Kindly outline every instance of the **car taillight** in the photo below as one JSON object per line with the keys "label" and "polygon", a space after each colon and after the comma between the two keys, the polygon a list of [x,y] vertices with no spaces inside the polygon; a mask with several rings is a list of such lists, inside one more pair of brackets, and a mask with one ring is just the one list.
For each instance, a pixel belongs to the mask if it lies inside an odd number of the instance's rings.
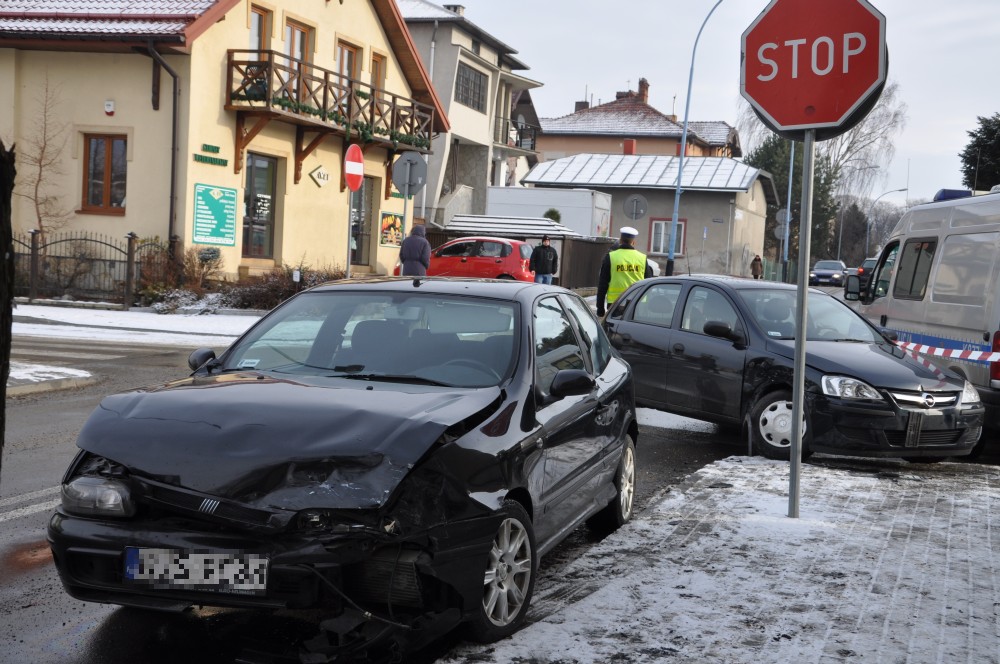
{"label": "car taillight", "polygon": [[[1000,381],[1000,362],[995,361],[989,363],[990,369],[990,381]],[[1000,330],[994,332],[991,349],[993,353],[1000,352]]]}

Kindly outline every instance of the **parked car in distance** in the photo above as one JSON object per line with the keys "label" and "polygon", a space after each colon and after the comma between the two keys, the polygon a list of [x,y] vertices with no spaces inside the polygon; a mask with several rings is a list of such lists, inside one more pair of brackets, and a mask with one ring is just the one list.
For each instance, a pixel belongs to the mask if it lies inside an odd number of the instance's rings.
{"label": "parked car in distance", "polygon": [[[603,323],[610,339],[633,368],[637,404],[735,427],[748,423],[755,450],[769,458],[788,459],[791,440],[793,374],[796,325],[796,291],[794,285],[706,275],[653,278],[631,285],[610,310]],[[816,452],[862,456],[933,460],[970,454],[981,434],[984,408],[974,387],[961,377],[903,351],[842,302],[824,292],[812,289],[807,296],[804,455]]]}
{"label": "parked car in distance", "polygon": [[[529,269],[529,262],[533,248],[531,244],[519,240],[493,237],[465,237],[448,241],[432,251],[427,276],[439,276],[518,280],[534,282],[534,272]],[[397,264],[393,274],[398,276],[401,267]]]}
{"label": "parked car in distance", "polygon": [[822,260],[816,262],[809,274],[809,285],[828,285],[841,286],[844,282],[847,268],[845,262],[838,260]]}
{"label": "parked car in distance", "polygon": [[878,260],[877,256],[870,258],[866,258],[858,269],[856,273],[859,278],[859,282],[862,289],[865,289],[870,281],[873,272]]}
{"label": "parked car in distance", "polygon": [[319,609],[330,615],[331,642],[359,646],[356,660],[344,646],[345,661],[359,661],[376,635],[402,649],[420,634],[440,634],[464,620],[477,640],[492,641],[509,635],[525,621],[541,557],[581,523],[609,532],[631,519],[635,484],[637,427],[630,368],[613,349],[593,313],[578,295],[556,286],[480,280],[384,278],[319,286],[292,297],[268,314],[218,357],[209,348],[190,355],[191,376],[162,386],[107,397],[88,419],[78,438],[79,451],[63,479],[62,502],[49,522],[48,539],[59,574],[69,595],[87,601],[176,610],[192,605],[277,609]]}

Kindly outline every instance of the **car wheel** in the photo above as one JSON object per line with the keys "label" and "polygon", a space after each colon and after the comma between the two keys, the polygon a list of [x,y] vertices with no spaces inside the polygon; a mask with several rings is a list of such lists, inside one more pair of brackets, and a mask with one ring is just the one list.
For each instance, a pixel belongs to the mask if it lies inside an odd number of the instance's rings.
{"label": "car wheel", "polygon": [[499,514],[502,518],[486,561],[483,579],[483,593],[481,602],[471,627],[473,637],[483,643],[490,643],[506,637],[515,632],[524,621],[533,592],[537,566],[535,537],[530,519],[522,506],[514,500],[505,500]]}
{"label": "car wheel", "polygon": [[631,437],[626,435],[621,457],[613,482],[616,490],[615,498],[599,512],[587,520],[587,526],[596,532],[604,534],[612,532],[629,521],[633,515],[636,477],[635,450]]}
{"label": "car wheel", "polygon": [[497,279],[504,280],[515,280],[515,277],[512,276],[507,274],[502,274],[497,277]]}
{"label": "car wheel", "polygon": [[[762,396],[754,405],[751,416],[753,447],[760,454],[771,459],[786,460],[790,459],[793,420],[792,416],[793,400],[792,394],[786,390],[778,390]],[[811,455],[806,442],[805,416],[803,415],[802,431],[803,439],[801,458],[806,458]]]}

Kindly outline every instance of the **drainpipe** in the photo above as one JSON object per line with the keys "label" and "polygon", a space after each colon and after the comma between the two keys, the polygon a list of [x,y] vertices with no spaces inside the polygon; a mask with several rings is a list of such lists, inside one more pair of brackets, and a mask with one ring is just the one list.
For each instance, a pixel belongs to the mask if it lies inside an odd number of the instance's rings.
{"label": "drainpipe", "polygon": [[[429,76],[432,87],[434,87],[434,70],[436,39],[436,34],[438,27],[438,20],[434,20],[434,27],[432,34],[430,45],[430,49]],[[426,226],[426,207],[427,187],[422,187],[421,206],[421,216]]]}
{"label": "drainpipe", "polygon": [[155,49],[153,42],[148,42],[148,50],[150,57],[162,66],[172,78],[172,101],[170,171],[170,191],[168,221],[168,246],[171,253],[171,258],[177,258],[173,254],[175,246],[174,242],[175,234],[174,230],[175,218],[176,183],[178,136],[178,108],[179,76]]}

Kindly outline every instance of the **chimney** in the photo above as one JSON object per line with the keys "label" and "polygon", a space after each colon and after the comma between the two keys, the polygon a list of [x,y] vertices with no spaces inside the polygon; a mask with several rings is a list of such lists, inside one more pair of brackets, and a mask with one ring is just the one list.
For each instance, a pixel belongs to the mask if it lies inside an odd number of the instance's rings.
{"label": "chimney", "polygon": [[443,5],[443,8],[459,16],[464,16],[464,11],[465,7],[462,5],[452,4]]}
{"label": "chimney", "polygon": [[637,146],[637,139],[625,139],[623,146],[623,155],[635,155]]}
{"label": "chimney", "polygon": [[648,96],[649,86],[648,81],[644,78],[640,78],[638,86],[638,92],[639,100],[643,103],[648,103]]}
{"label": "chimney", "polygon": [[575,104],[574,112],[578,112],[582,110],[585,110],[589,108],[589,102],[585,101],[576,101]]}

